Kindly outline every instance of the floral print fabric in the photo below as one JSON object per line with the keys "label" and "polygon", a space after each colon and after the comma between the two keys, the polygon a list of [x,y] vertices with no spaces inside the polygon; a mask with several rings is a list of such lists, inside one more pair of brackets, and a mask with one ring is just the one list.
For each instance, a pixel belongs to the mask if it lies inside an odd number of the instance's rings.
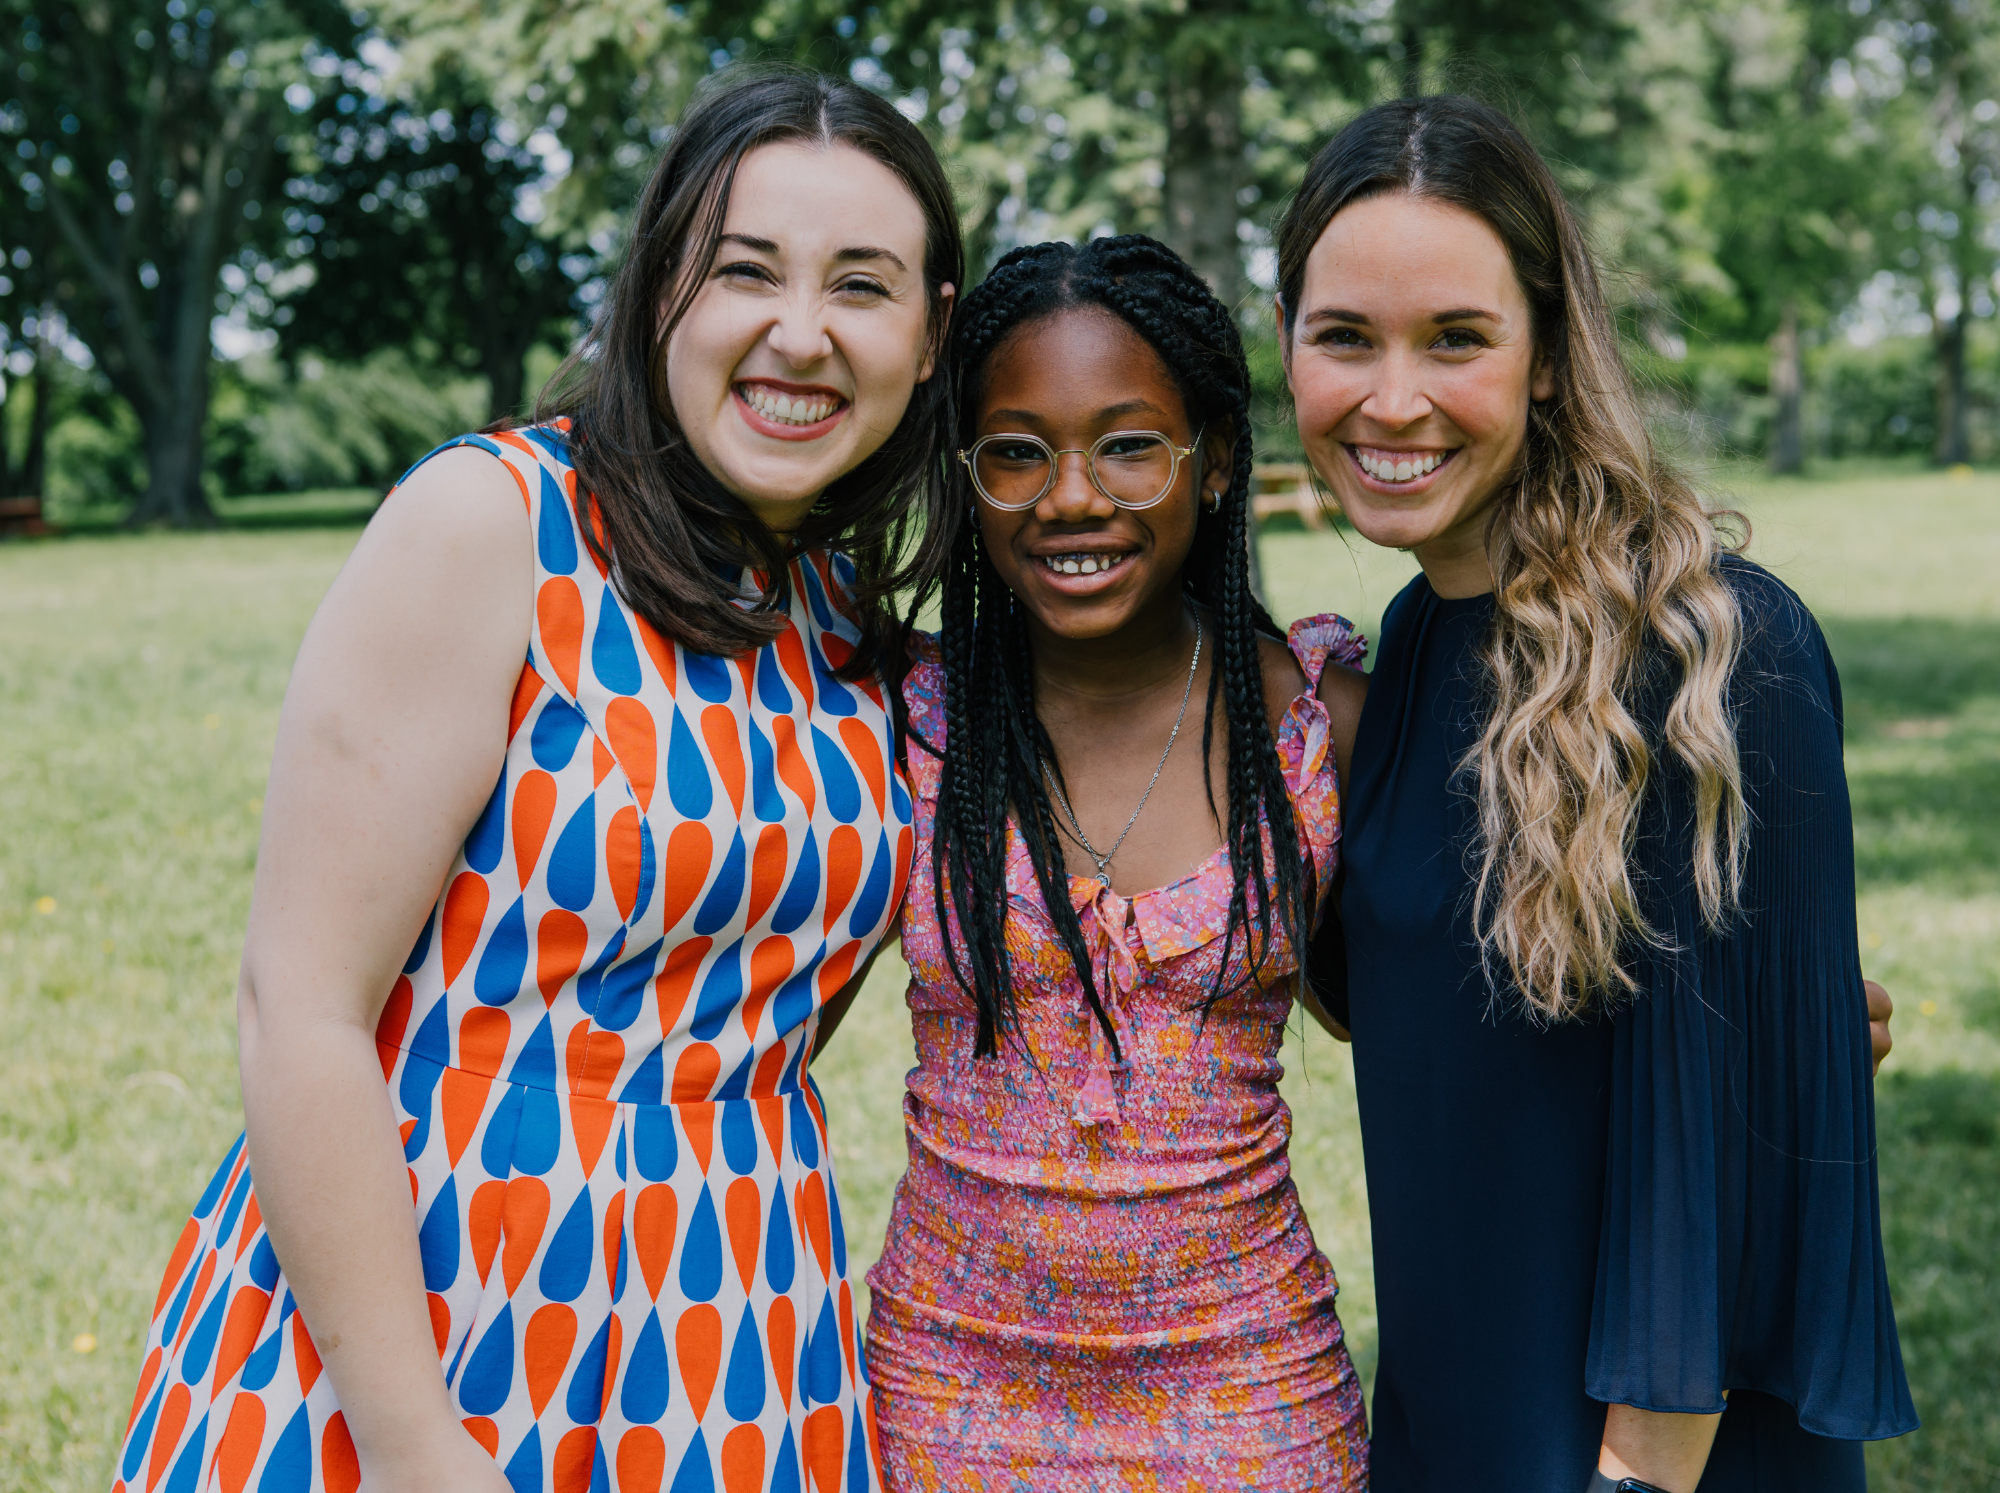
{"label": "floral print fabric", "polygon": [[[1334,1308],[1336,1277],[1315,1243],[1288,1172],[1289,1110],[1277,1091],[1283,1030],[1291,1008],[1298,960],[1280,941],[1263,981],[1201,1013],[1223,956],[1232,871],[1221,849],[1175,883],[1125,899],[1085,877],[1069,881],[1125,1063],[1116,1066],[1040,898],[1024,847],[1010,849],[1008,944],[1022,1020],[996,1059],[973,1060],[974,1007],[949,970],[933,895],[929,844],[942,765],[911,741],[918,847],[902,923],[918,1058],[904,1103],[910,1168],[899,1188],[882,1259],[872,1272],[869,1358],[888,1485],[893,1489],[1189,1488],[1354,1489],[1366,1487],[1366,1431],[1360,1391]],[[1323,892],[1336,866],[1340,808],[1326,708],[1308,692],[1289,703],[1276,741],[1298,826]],[[1358,663],[1366,647],[1342,619],[1321,616],[1294,625],[1289,645],[1313,685],[1329,659]],[[944,748],[943,669],[929,640],[904,688],[914,730]],[[1229,953],[1235,973],[1246,963],[1240,935]]]}

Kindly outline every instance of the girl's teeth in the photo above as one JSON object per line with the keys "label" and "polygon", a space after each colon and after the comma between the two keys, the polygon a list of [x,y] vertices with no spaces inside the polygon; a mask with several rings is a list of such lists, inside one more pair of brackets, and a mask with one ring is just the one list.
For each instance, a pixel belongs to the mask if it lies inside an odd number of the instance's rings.
{"label": "girl's teeth", "polygon": [[1048,557],[1045,561],[1053,571],[1066,575],[1091,575],[1112,570],[1118,561],[1110,556],[1073,555]]}

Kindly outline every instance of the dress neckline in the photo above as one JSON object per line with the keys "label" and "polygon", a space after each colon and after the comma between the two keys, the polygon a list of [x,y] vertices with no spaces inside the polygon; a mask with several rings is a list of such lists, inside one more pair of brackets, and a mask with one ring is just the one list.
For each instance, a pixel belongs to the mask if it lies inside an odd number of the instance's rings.
{"label": "dress neckline", "polygon": [[1490,611],[1494,605],[1495,593],[1491,590],[1470,596],[1457,598],[1445,598],[1435,591],[1427,575],[1420,571],[1415,580],[1422,587],[1437,615],[1448,617],[1468,616]]}

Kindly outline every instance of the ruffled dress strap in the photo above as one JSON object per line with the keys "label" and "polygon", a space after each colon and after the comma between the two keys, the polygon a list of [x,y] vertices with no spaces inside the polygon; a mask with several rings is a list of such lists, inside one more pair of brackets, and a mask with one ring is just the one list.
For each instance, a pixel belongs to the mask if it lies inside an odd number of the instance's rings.
{"label": "ruffled dress strap", "polygon": [[1367,642],[1346,619],[1330,613],[1301,618],[1290,626],[1286,644],[1306,676],[1308,689],[1291,700],[1279,724],[1276,747],[1303,843],[1313,856],[1322,887],[1330,885],[1340,831],[1338,784],[1329,713],[1315,691],[1329,662],[1359,668],[1367,653]]}

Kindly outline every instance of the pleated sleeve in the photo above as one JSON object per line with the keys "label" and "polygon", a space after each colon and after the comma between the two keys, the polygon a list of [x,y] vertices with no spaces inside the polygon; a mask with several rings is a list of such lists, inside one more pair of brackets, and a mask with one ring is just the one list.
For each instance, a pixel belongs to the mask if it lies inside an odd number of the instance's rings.
{"label": "pleated sleeve", "polygon": [[1901,1361],[1880,1239],[1870,1042],[1857,945],[1853,832],[1842,758],[1839,680],[1819,627],[1796,596],[1762,569],[1732,558],[1724,568],[1744,615],[1744,646],[1730,686],[1750,816],[1741,909],[1720,931],[1704,927],[1691,878],[1692,794],[1663,762],[1634,856],[1647,906],[1666,943],[1637,960],[1642,992],[1615,1016],[1605,1199],[1586,1380],[1592,1398],[1659,1411],[1720,1412],[1726,1389],[1754,1389],[1788,1401],[1807,1432],[1853,1441],[1901,1434],[1917,1425]]}

